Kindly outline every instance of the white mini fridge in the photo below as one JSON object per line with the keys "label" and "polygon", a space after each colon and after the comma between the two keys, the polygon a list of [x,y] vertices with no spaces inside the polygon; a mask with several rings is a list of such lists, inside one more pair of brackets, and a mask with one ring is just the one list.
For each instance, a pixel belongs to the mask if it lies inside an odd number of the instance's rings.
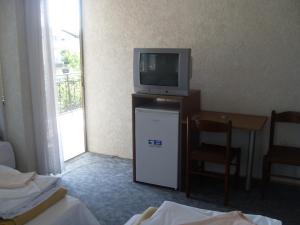
{"label": "white mini fridge", "polygon": [[178,188],[179,154],[179,145],[178,141],[179,129],[179,110],[152,108],[148,108],[135,108],[135,126],[136,168],[136,181],[168,187],[176,189]]}

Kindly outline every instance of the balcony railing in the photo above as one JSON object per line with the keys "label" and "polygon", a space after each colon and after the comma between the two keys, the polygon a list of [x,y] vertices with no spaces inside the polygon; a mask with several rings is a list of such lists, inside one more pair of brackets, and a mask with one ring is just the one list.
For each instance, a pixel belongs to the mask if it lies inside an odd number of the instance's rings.
{"label": "balcony railing", "polygon": [[74,110],[82,107],[82,93],[81,78],[81,74],[79,73],[68,73],[70,74],[56,75],[56,85],[58,101],[58,107],[59,113],[62,113]]}

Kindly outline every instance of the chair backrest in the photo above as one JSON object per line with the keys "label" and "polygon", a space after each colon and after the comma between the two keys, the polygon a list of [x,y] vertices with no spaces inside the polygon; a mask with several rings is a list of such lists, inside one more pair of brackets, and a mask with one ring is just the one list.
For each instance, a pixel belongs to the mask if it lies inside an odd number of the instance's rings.
{"label": "chair backrest", "polygon": [[271,118],[270,133],[269,146],[271,147],[274,143],[274,139],[275,129],[276,123],[293,123],[300,124],[300,112],[286,111],[287,112],[277,113],[274,109],[272,112]]}
{"label": "chair backrest", "polygon": [[196,132],[200,133],[201,132],[222,133],[226,135],[226,154],[229,158],[231,147],[231,143],[232,127],[232,123],[231,121],[227,121],[226,123],[207,120],[195,119],[191,119],[189,116],[187,119],[187,149],[188,153],[190,152],[191,144],[191,133]]}
{"label": "chair backrest", "polygon": [[232,127],[231,122],[232,121],[229,121],[226,123],[217,122],[208,120],[194,119],[196,120],[192,120],[193,127],[192,128],[192,129],[196,129],[199,131],[209,132],[218,133],[226,133],[231,132]]}

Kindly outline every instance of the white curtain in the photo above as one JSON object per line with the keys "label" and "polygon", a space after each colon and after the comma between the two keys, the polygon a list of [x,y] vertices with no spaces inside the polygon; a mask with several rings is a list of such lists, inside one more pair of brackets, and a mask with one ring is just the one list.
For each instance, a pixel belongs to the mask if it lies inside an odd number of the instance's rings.
{"label": "white curtain", "polygon": [[0,64],[0,140],[5,140],[7,139],[6,134],[6,125],[5,114],[5,110],[4,106],[5,98],[3,80],[2,74],[1,61]]}
{"label": "white curtain", "polygon": [[38,164],[38,172],[42,174],[54,174],[61,173],[63,169],[63,159],[59,141],[56,117],[56,103],[54,75],[54,64],[53,49],[51,45],[51,40],[48,15],[47,10],[47,0],[25,0],[25,14],[27,37],[28,55],[30,79],[31,79],[31,88],[35,139]]}

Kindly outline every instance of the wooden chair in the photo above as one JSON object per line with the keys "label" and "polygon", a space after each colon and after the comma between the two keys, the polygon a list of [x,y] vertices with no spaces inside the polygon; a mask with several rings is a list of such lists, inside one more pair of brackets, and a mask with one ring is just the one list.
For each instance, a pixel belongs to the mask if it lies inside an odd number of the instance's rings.
{"label": "wooden chair", "polygon": [[[240,171],[240,148],[232,148],[231,145],[232,123],[229,120],[228,123],[223,123],[205,120],[191,120],[188,116],[187,121],[187,146],[186,169],[186,196],[190,198],[190,183],[192,175],[199,175],[220,178],[224,179],[225,182],[224,187],[224,205],[228,205],[229,185],[230,169],[231,165],[236,166],[235,174],[236,180],[236,184],[238,184],[239,175]],[[207,144],[205,143],[193,143],[192,136],[195,135],[199,136],[200,132],[223,133],[226,137],[226,145],[224,146]],[[220,164],[224,165],[225,169],[225,173],[223,174],[210,172],[205,170],[205,162]],[[198,165],[199,161],[201,164],[200,169]],[[234,163],[234,159],[237,161]]]}
{"label": "wooden chair", "polygon": [[300,148],[292,147],[288,146],[276,145],[274,143],[274,137],[276,129],[276,123],[291,123],[300,124],[300,112],[292,112],[290,111],[281,113],[277,113],[274,111],[272,111],[271,120],[270,132],[269,147],[268,153],[264,156],[263,163],[263,191],[262,193],[264,197],[266,187],[270,180],[271,176],[299,179],[299,178],[284,176],[276,174],[272,174],[271,171],[272,164],[279,164],[295,166],[300,166]]}

